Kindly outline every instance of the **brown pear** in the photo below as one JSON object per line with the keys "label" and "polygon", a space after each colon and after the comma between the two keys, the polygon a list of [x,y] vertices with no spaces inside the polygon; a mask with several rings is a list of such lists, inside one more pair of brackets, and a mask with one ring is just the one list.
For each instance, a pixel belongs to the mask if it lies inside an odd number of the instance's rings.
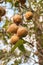
{"label": "brown pear", "polygon": [[20,26],[17,31],[17,35],[20,37],[25,37],[28,33],[28,31],[26,27],[24,27]]}
{"label": "brown pear", "polygon": [[4,7],[1,7],[0,5],[0,16],[4,16],[6,12]]}
{"label": "brown pear", "polygon": [[13,22],[17,24],[21,23],[22,21],[22,17],[18,14],[17,14],[13,16]]}
{"label": "brown pear", "polygon": [[25,18],[29,20],[32,18],[33,14],[33,13],[29,11],[25,13]]}
{"label": "brown pear", "polygon": [[2,19],[0,15],[0,23]]}
{"label": "brown pear", "polygon": [[15,44],[19,39],[19,38],[15,33],[10,39],[10,43]]}
{"label": "brown pear", "polygon": [[7,30],[8,33],[16,33],[18,28],[18,26],[14,23],[10,25]]}

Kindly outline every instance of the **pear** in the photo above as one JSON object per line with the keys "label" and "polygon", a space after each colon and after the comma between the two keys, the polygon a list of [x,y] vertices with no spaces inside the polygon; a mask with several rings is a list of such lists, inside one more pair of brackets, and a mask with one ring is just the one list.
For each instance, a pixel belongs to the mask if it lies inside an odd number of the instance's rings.
{"label": "pear", "polygon": [[29,20],[32,18],[33,14],[31,11],[29,11],[25,13],[25,17],[28,21]]}
{"label": "pear", "polygon": [[0,16],[4,16],[6,12],[4,7],[1,7],[0,5]]}
{"label": "pear", "polygon": [[14,34],[10,39],[10,43],[15,44],[19,39],[20,38],[16,35],[18,34]]}
{"label": "pear", "polygon": [[21,15],[17,14],[13,16],[13,22],[17,24],[20,24],[22,22],[22,18]]}
{"label": "pear", "polygon": [[17,35],[20,37],[25,37],[28,33],[28,31],[26,27],[24,27],[20,26],[17,31]]}
{"label": "pear", "polygon": [[18,26],[14,23],[10,25],[7,30],[8,33],[16,33],[18,28]]}

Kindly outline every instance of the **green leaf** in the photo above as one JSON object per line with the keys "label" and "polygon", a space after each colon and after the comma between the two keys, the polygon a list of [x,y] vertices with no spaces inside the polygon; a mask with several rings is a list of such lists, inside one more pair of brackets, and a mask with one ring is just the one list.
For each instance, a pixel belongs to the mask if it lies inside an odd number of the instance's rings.
{"label": "green leaf", "polygon": [[17,0],[14,5],[17,7],[19,6],[19,2]]}
{"label": "green leaf", "polygon": [[23,24],[24,27],[27,27],[27,24]]}
{"label": "green leaf", "polygon": [[6,18],[6,21],[4,25],[3,24],[3,28],[5,28],[6,29],[9,23],[9,22]]}
{"label": "green leaf", "polygon": [[16,48],[25,43],[25,41],[21,39],[14,45],[14,46],[11,50],[12,53]]}
{"label": "green leaf", "polygon": [[12,22],[7,19],[9,18],[6,18],[5,25],[4,23],[3,28],[7,29],[8,27]]}
{"label": "green leaf", "polygon": [[6,0],[6,2],[12,2],[12,0]]}
{"label": "green leaf", "polygon": [[5,44],[8,44],[7,39],[6,40],[5,35],[3,35],[3,39]]}
{"label": "green leaf", "polygon": [[18,48],[23,52],[25,52],[25,49],[22,43]]}
{"label": "green leaf", "polygon": [[30,56],[31,52],[32,51],[27,51],[27,49],[25,54],[28,58]]}

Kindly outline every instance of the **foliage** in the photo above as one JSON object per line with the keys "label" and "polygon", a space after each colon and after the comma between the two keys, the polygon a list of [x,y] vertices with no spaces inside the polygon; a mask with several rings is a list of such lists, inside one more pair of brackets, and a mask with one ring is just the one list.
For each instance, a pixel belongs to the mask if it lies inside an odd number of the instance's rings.
{"label": "foliage", "polygon": [[[20,2],[18,2],[18,0],[4,0],[5,4],[6,5],[6,3],[10,3],[12,5],[12,7],[8,9],[13,9],[14,13],[16,14],[15,11],[17,11],[17,14],[21,14],[22,15],[22,21],[24,22],[21,25],[25,27],[28,29],[28,35],[25,37],[19,39],[19,41],[15,43],[14,45],[9,42],[10,37],[14,34],[12,33],[11,34],[7,33],[7,29],[9,25],[13,23],[12,21],[11,18],[9,19],[9,17],[6,16],[6,15],[4,17],[2,17],[2,21],[0,21],[0,23],[3,21],[4,22],[4,25],[2,27],[0,27],[0,45],[2,40],[2,43],[7,46],[8,45],[11,48],[9,51],[5,49],[5,51],[3,51],[3,49],[0,50],[0,60],[4,61],[4,65],[7,65],[8,62],[11,60],[11,58],[12,58],[14,57],[17,58],[17,57],[21,57],[19,60],[16,59],[16,60],[14,61],[14,65],[18,65],[19,63],[22,63],[22,57],[25,57],[24,62],[25,62],[25,60],[27,60],[26,62],[28,62],[27,57],[29,59],[31,54],[31,51],[28,51],[26,50],[25,46],[24,46],[25,44],[28,45],[28,47],[30,47],[30,50],[32,48],[32,51],[34,46],[34,39],[32,41],[31,38],[33,34],[35,34],[35,38],[37,43],[36,45],[37,45],[37,50],[39,54],[37,55],[39,57],[39,60],[40,62],[38,62],[40,65],[43,65],[43,0],[41,0],[37,2],[37,0],[28,0],[26,2],[28,2],[29,6],[27,5],[27,3],[22,5]],[[33,16],[32,19],[28,20],[25,19],[24,15],[25,15],[25,12],[30,11],[33,13]],[[18,56],[16,56],[16,54],[14,53],[16,49],[18,48],[21,53]],[[3,2],[0,2],[0,4],[3,4]],[[42,17],[42,19],[40,20],[40,17]],[[5,6],[5,10],[6,10],[6,6]],[[5,17],[5,20],[4,20],[4,17]],[[28,41],[26,40],[29,39]],[[27,36],[29,36],[28,38]],[[41,59],[40,57],[42,57]],[[24,38],[27,38],[27,39]],[[2,6],[2,7],[4,7]],[[6,12],[7,13],[7,11]],[[13,14],[13,15],[15,15]],[[34,54],[34,52],[33,53]],[[4,21],[3,20],[4,20]],[[3,23],[2,23],[3,24]],[[29,38],[30,38],[30,39]],[[25,39],[25,40],[24,39]],[[30,40],[31,40],[31,41]],[[9,61],[8,61],[9,60]],[[35,60],[34,60],[35,61]],[[2,65],[2,64],[1,65]]]}

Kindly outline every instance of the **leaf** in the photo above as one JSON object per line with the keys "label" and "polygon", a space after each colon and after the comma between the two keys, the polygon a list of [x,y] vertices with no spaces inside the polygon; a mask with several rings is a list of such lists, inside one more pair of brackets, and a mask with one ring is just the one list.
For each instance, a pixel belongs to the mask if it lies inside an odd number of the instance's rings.
{"label": "leaf", "polygon": [[19,6],[19,2],[17,0],[15,3],[16,8],[17,7]]}
{"label": "leaf", "polygon": [[8,28],[8,24],[9,25],[13,22],[9,21],[6,17],[5,25],[4,23],[3,28],[7,29]]}
{"label": "leaf", "polygon": [[7,0],[4,2],[12,2],[12,0]]}
{"label": "leaf", "polygon": [[2,39],[2,33],[0,31],[0,39]]}
{"label": "leaf", "polygon": [[31,53],[31,51],[27,51],[27,49],[25,54],[27,58],[28,56],[28,59]]}
{"label": "leaf", "polygon": [[25,52],[25,49],[22,43],[18,48],[23,52]]}
{"label": "leaf", "polygon": [[14,45],[14,46],[11,50],[12,53],[16,48],[25,43],[25,41],[21,39]]}
{"label": "leaf", "polygon": [[5,44],[8,44],[7,39],[6,40],[5,35],[3,35],[3,39]]}
{"label": "leaf", "polygon": [[6,18],[6,21],[3,27],[4,28],[6,29],[9,23],[9,22]]}
{"label": "leaf", "polygon": [[27,24],[23,24],[24,27],[27,27]]}

